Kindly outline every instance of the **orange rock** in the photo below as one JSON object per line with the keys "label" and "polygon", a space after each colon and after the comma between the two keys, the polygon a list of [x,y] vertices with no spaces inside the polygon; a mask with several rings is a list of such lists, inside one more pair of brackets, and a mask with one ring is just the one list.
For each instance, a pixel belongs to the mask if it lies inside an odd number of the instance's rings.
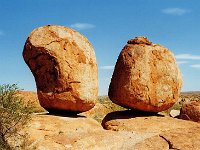
{"label": "orange rock", "polygon": [[134,133],[140,135],[140,136],[149,134],[149,138],[148,138],[134,146],[135,149],[166,149],[166,144],[167,142],[168,146],[167,150],[172,149],[191,150],[195,149],[195,150],[200,148],[200,139],[199,141],[200,133],[200,125],[199,123],[183,120],[170,117],[166,117],[159,115],[154,115],[146,112],[134,111],[126,110],[128,111],[121,111],[109,113],[104,119],[102,123],[102,124],[105,129],[120,132],[124,131]]}
{"label": "orange rock", "polygon": [[133,131],[139,134],[147,133],[152,134],[158,134],[162,133],[166,131],[180,129],[184,130],[186,128],[191,128],[195,127],[200,129],[200,125],[197,123],[180,119],[164,116],[156,114],[138,111],[127,110],[125,111],[120,111],[112,112],[106,115],[102,122],[102,126],[106,129],[108,130],[121,131]]}
{"label": "orange rock", "polygon": [[196,122],[200,122],[200,101],[190,101],[192,102],[188,102],[184,103],[181,109],[179,118],[181,119],[194,121]]}
{"label": "orange rock", "polygon": [[174,55],[168,49],[157,44],[152,44],[147,38],[141,37],[137,37],[134,39],[129,40],[127,45],[125,45],[118,58],[109,88],[109,98],[115,103],[124,107],[146,111],[157,112],[161,111],[166,110],[172,106],[177,101],[179,96],[182,83],[182,78],[177,64]]}
{"label": "orange rock", "polygon": [[57,114],[52,115],[48,114],[39,115],[33,114],[32,119],[29,123],[27,127],[21,131],[28,133],[27,145],[28,145],[27,149],[32,149],[65,150],[67,149],[72,150],[94,150],[98,149],[109,150],[113,149],[114,150],[158,150],[163,149],[161,150],[177,149],[190,150],[199,149],[200,145],[200,124],[198,123],[169,117],[155,116],[150,116],[154,113],[135,112],[128,110],[130,111],[125,111],[113,112],[107,115],[104,120],[104,126],[108,130],[104,130],[98,122],[91,118],[87,118],[81,115]]}
{"label": "orange rock", "polygon": [[33,115],[33,118],[28,126],[24,131],[28,133],[29,137],[28,141],[29,145],[28,148],[31,149],[36,148],[34,149],[63,150],[67,149],[72,150],[95,150],[99,149],[108,150],[135,149],[133,150],[150,149],[155,150],[159,149],[168,150],[168,145],[166,141],[158,137],[154,139],[154,136],[147,134],[137,134],[133,132],[122,131],[118,132],[113,131],[105,130],[94,120],[90,118],[86,118],[79,116],[74,116],[69,117],[65,116],[39,115]]}
{"label": "orange rock", "polygon": [[24,59],[34,75],[37,87],[37,92],[40,103],[42,107],[49,110],[53,109],[59,110],[63,110],[81,112],[86,111],[94,107],[98,94],[98,77],[96,59],[94,51],[90,43],[84,36],[77,32],[69,28],[61,26],[52,25],[48,25],[36,29],[31,32],[25,44],[23,54]]}

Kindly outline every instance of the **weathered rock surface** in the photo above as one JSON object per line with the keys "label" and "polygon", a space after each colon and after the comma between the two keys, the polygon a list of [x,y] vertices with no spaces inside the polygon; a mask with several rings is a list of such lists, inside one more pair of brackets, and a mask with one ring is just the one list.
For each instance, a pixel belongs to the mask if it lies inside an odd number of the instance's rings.
{"label": "weathered rock surface", "polygon": [[200,150],[200,139],[199,141],[200,133],[200,127],[193,127],[189,128],[185,127],[184,129],[179,129],[179,128],[172,130],[166,131],[160,134],[159,136],[167,141],[169,145],[169,149],[184,150]]}
{"label": "weathered rock surface", "polygon": [[200,135],[200,127],[199,123],[176,119],[168,117],[150,116],[146,116],[143,114],[139,117],[132,118],[133,116],[129,111],[125,111],[117,114],[111,113],[109,118],[114,120],[108,120],[106,123],[110,130],[104,130],[99,123],[94,120],[90,118],[86,118],[83,116],[53,116],[48,114],[44,115],[33,115],[33,118],[28,127],[23,130],[29,134],[28,143],[28,148],[41,150],[45,149],[52,150],[86,150],[102,150],[100,149],[109,150],[119,150],[123,149],[128,150],[139,150],[143,149],[154,150],[166,150],[173,149],[194,150],[192,149],[198,150],[200,147],[200,143],[199,139]]}
{"label": "weathered rock surface", "polygon": [[174,55],[168,49],[157,44],[152,44],[147,38],[141,37],[137,37],[134,39],[129,40],[127,45],[125,45],[118,58],[109,88],[109,98],[115,103],[122,106],[129,108],[153,112],[157,112],[161,111],[166,110],[172,106],[177,101],[179,96],[182,83],[182,78],[177,64]]}
{"label": "weathered rock surface", "polygon": [[[65,149],[74,150],[98,150],[102,149],[107,150],[112,150],[131,149],[140,150],[141,147],[147,149],[149,148],[154,149],[160,149],[160,148],[168,150],[168,143],[164,140],[157,137],[153,137],[149,134],[138,134],[133,132],[121,131],[119,132],[104,130],[99,123],[92,119],[86,118],[80,116],[76,116],[79,118],[68,117],[64,117],[47,115],[34,115],[32,121],[29,125],[25,130],[29,135],[29,149],[34,148],[40,150],[46,149],[51,150],[67,150]],[[152,137],[154,139],[149,139]]]}
{"label": "weathered rock surface", "polygon": [[97,98],[98,92],[98,80],[96,59],[94,51],[90,43],[84,36],[77,32],[69,28],[61,26],[52,25],[48,25],[36,29],[31,32],[25,44],[23,54],[24,59],[27,64],[31,70],[35,78],[37,89],[38,97],[41,105],[46,109],[51,110],[51,109],[73,111],[81,112],[86,111],[94,107]]}
{"label": "weathered rock surface", "polygon": [[194,121],[196,122],[200,122],[200,101],[192,101],[184,103],[181,109],[179,118],[181,119]]}
{"label": "weathered rock surface", "polygon": [[[151,115],[144,112],[124,111],[120,111],[122,112],[113,112],[107,115],[104,119],[102,125],[103,125],[105,129],[110,130],[118,131],[118,132],[122,131],[126,131],[141,135],[149,133],[148,134],[152,136],[144,141],[147,147],[147,145],[151,146],[151,142],[149,141],[154,141],[165,140],[168,144],[168,149],[178,149],[185,150],[200,149],[200,139],[199,141],[200,133],[200,127],[199,123],[177,119],[169,117],[155,116],[149,116]],[[141,143],[137,145],[142,149],[143,149]],[[161,146],[160,149],[162,149]],[[157,140],[152,140],[155,139]]]}
{"label": "weathered rock surface", "polygon": [[102,128],[95,120],[86,118],[79,116],[64,117],[59,116],[45,115],[34,115],[32,120],[26,130],[29,135],[30,139],[30,148],[35,147],[37,148],[35,149],[45,149],[52,150],[57,149],[59,150],[71,148],[73,143],[76,143],[77,140],[82,137],[85,137],[85,135],[89,135],[94,132],[94,128],[96,129],[95,133],[96,132],[103,129]]}

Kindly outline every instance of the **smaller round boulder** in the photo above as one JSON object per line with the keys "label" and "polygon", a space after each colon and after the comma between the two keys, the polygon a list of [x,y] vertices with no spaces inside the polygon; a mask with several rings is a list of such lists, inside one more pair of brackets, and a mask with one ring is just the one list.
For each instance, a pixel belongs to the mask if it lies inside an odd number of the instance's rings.
{"label": "smaller round boulder", "polygon": [[145,111],[156,112],[166,110],[175,104],[178,99],[180,93],[182,82],[182,78],[177,64],[174,56],[172,52],[166,48],[162,46],[157,44],[153,44],[145,37],[136,37],[136,38],[129,40],[121,52],[116,63],[114,71],[109,88],[109,98],[115,103],[124,107]]}
{"label": "smaller round boulder", "polygon": [[184,103],[181,109],[179,118],[181,119],[194,121],[196,122],[200,122],[200,101],[192,101],[190,102]]}

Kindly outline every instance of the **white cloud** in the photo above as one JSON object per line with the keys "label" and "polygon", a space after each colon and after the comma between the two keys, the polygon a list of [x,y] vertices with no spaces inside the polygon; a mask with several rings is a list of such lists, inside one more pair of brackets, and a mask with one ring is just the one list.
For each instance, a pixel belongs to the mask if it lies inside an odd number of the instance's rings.
{"label": "white cloud", "polygon": [[181,60],[179,59],[192,60],[200,60],[200,55],[184,54],[179,54],[175,56],[177,60],[178,59]]}
{"label": "white cloud", "polygon": [[71,24],[70,27],[75,29],[78,30],[82,30],[95,28],[95,25],[87,23],[74,23],[76,24]]}
{"label": "white cloud", "polygon": [[114,66],[101,66],[100,69],[103,70],[113,70],[114,68]]}
{"label": "white cloud", "polygon": [[181,65],[179,64],[185,64],[189,62],[187,61],[177,61],[177,64]]}
{"label": "white cloud", "polygon": [[190,67],[195,68],[200,68],[200,64],[192,64],[194,65],[190,65]]}
{"label": "white cloud", "polygon": [[166,14],[178,16],[180,16],[190,12],[191,11],[186,9],[180,8],[165,8],[167,9],[163,9],[162,12]]}

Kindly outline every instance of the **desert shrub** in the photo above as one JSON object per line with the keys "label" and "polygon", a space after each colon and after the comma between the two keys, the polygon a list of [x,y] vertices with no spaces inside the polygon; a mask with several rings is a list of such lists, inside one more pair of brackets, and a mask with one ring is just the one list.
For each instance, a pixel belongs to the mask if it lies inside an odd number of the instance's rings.
{"label": "desert shrub", "polygon": [[13,85],[7,84],[3,84],[5,85],[0,85],[0,149],[10,150],[12,149],[16,149],[22,146],[24,146],[24,139],[27,138],[26,134],[22,133],[20,133],[20,130],[27,124],[31,117],[29,116],[32,112],[32,105],[28,104],[30,103],[24,104],[22,98],[18,95],[19,89],[16,84],[11,84]]}

